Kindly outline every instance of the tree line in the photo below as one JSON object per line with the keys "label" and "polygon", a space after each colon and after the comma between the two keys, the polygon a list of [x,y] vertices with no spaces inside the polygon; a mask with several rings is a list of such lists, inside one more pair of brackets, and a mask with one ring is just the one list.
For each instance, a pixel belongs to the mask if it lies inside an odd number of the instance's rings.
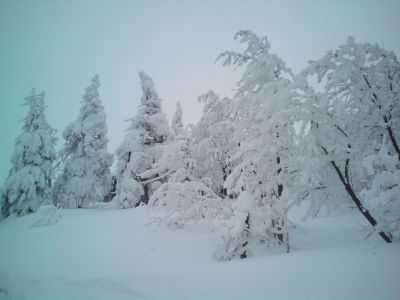
{"label": "tree line", "polygon": [[[244,71],[233,98],[221,98],[212,90],[197,98],[203,105],[202,117],[197,124],[183,127],[182,108],[179,102],[170,125],[162,109],[162,102],[150,77],[143,72],[139,73],[142,95],[138,111],[132,118],[123,140],[114,155],[108,152],[106,118],[99,94],[99,76],[95,76],[83,95],[79,115],[63,130],[64,145],[58,154],[55,150],[55,130],[46,121],[44,110],[44,94],[33,91],[24,101],[30,110],[24,120],[22,133],[16,138],[9,175],[0,191],[1,214],[4,218],[12,214],[21,215],[35,211],[42,204],[53,204],[60,208],[86,208],[104,206],[129,208],[147,204],[154,219],[169,226],[182,227],[189,223],[205,221],[218,224],[219,243],[214,256],[221,261],[236,257],[247,258],[249,239],[282,245],[290,252],[289,236],[291,225],[287,212],[295,205],[303,201],[309,201],[308,215],[316,216],[320,211],[336,211],[353,206],[362,214],[384,241],[391,242],[400,238],[400,100],[400,65],[395,54],[375,44],[356,42],[351,36],[335,50],[327,51],[322,58],[310,62],[304,70],[295,75],[281,58],[271,52],[267,37],[259,37],[250,31],[242,30],[234,36],[244,47],[243,52],[226,51],[217,58],[225,66],[242,67]],[[115,165],[116,189],[114,198],[111,192],[111,168],[114,161]]]}

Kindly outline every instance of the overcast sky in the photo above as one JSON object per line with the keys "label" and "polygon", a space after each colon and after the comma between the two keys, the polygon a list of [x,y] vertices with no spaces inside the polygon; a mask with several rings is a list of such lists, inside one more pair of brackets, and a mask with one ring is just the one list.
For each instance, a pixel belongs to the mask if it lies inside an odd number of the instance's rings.
{"label": "overcast sky", "polygon": [[[125,121],[136,113],[141,93],[137,72],[143,70],[153,78],[169,119],[173,113],[176,101],[182,101],[185,124],[196,122],[200,118],[201,107],[197,102],[197,96],[213,88],[222,96],[231,96],[241,72],[214,63],[218,54],[227,49],[242,49],[232,38],[235,32],[241,29],[249,29],[260,35],[267,35],[272,46],[272,52],[278,53],[296,73],[306,66],[308,60],[320,58],[326,50],[335,48],[350,35],[363,42],[376,42],[400,55],[400,0],[321,1],[256,1],[204,1],[119,1],[48,0],[22,1],[0,0],[0,186],[8,173],[15,138],[21,131],[21,119],[26,115],[26,107],[21,107],[24,98],[32,88],[46,92],[47,118],[50,124],[57,129],[60,137],[65,126],[77,116],[81,94],[96,72],[101,76],[101,96],[108,118],[110,150],[114,151],[123,138],[123,132],[128,125]],[[60,138],[58,146],[63,145]]]}

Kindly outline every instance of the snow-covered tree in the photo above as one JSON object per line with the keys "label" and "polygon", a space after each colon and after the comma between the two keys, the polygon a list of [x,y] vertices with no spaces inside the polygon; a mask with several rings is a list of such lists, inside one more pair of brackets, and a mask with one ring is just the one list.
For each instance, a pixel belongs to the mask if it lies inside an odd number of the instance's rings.
{"label": "snow-covered tree", "polygon": [[147,176],[141,176],[142,173],[152,168],[153,164],[158,162],[162,154],[162,145],[166,141],[170,134],[170,128],[167,121],[166,116],[162,111],[162,102],[155,89],[152,79],[145,72],[140,72],[139,75],[143,94],[142,95],[138,113],[131,120],[131,125],[128,129],[125,138],[119,147],[116,152],[117,160],[117,188],[115,200],[122,208],[133,207],[137,205],[141,202],[147,204],[150,196],[154,190],[158,188],[163,180],[163,178],[156,179],[160,174],[154,174]]}
{"label": "snow-covered tree", "polygon": [[[338,189],[339,179],[332,175],[331,169],[326,164],[326,156],[321,156],[320,139],[326,137],[313,134],[321,129],[317,121],[320,116],[326,121],[325,107],[322,103],[327,103],[321,100],[321,95],[316,93],[313,87],[310,85],[304,72],[300,72],[294,79],[292,84],[293,100],[298,105],[296,129],[297,133],[295,138],[296,152],[293,163],[297,165],[296,178],[292,186],[292,190],[296,191],[296,195],[291,203],[289,208],[306,200],[309,203],[307,212],[305,217],[315,217],[321,214],[339,214],[349,210],[350,204],[346,199],[346,193],[342,189]],[[329,139],[331,142],[335,142],[336,127]]]}
{"label": "snow-covered tree", "polygon": [[140,177],[146,181],[150,181],[162,179],[163,182],[171,181],[172,182],[181,182],[193,180],[193,171],[196,166],[196,163],[192,156],[190,147],[191,141],[186,131],[183,127],[182,118],[182,109],[180,104],[178,103],[177,108],[174,115],[172,128],[173,132],[168,140],[158,146],[160,153],[159,159],[154,163],[153,163],[149,169],[139,174]]}
{"label": "snow-covered tree", "polygon": [[141,198],[144,194],[144,191],[138,175],[140,172],[145,171],[152,162],[151,157],[144,152],[141,136],[142,135],[141,131],[133,128],[130,128],[126,134],[123,141],[118,148],[115,153],[117,161],[116,174],[117,181],[116,190],[116,195],[113,200],[115,202],[122,208],[126,208],[133,207],[139,204]]}
{"label": "snow-covered tree", "polygon": [[88,207],[96,202],[103,202],[109,195],[111,184],[111,175],[110,170],[113,160],[112,154],[108,153],[107,146],[108,142],[107,135],[106,115],[99,94],[99,76],[95,75],[92,80],[91,84],[87,87],[83,96],[79,113],[77,119],[69,124],[63,132],[63,137],[65,142],[60,154],[62,162],[62,169],[55,183],[53,191],[53,196],[56,206],[64,208],[83,208]]}
{"label": "snow-covered tree", "polygon": [[29,111],[24,120],[23,131],[15,140],[15,149],[11,161],[11,168],[8,176],[3,186],[0,191],[0,201],[1,213],[5,218],[12,213],[20,215],[36,211],[41,204],[47,204],[51,202],[51,190],[53,179],[53,163],[56,159],[55,144],[55,130],[47,122],[45,116],[44,93],[37,94],[33,89],[30,95],[25,98],[25,105],[29,106]]}
{"label": "snow-covered tree", "polygon": [[[397,225],[392,225],[384,229],[378,222],[381,217],[382,210],[374,212],[374,207],[382,206],[381,199],[374,205],[367,206],[367,202],[362,199],[362,195],[368,198],[379,190],[385,195],[391,194],[399,186],[390,182],[396,177],[400,166],[399,134],[400,130],[400,110],[398,96],[400,89],[400,65],[394,53],[383,49],[377,45],[366,43],[356,43],[353,38],[349,37],[346,43],[342,45],[335,51],[330,51],[321,59],[311,63],[309,67],[303,72],[303,76],[316,75],[318,80],[323,86],[323,92],[315,93],[315,97],[308,97],[304,103],[310,116],[309,119],[312,125],[310,132],[314,139],[320,151],[318,168],[314,172],[325,172],[329,169],[335,176],[339,187],[343,190],[385,241],[390,242],[392,238],[391,230],[398,227],[399,218],[395,218]],[[399,196],[385,196],[388,207],[392,209],[398,209]],[[365,172],[365,165],[374,166],[374,171]],[[390,214],[399,215],[399,211],[391,211]],[[382,185],[383,176],[388,180]],[[382,155],[383,148],[386,155]]]}
{"label": "snow-covered tree", "polygon": [[204,104],[202,117],[192,131],[192,137],[193,141],[192,146],[193,156],[197,163],[197,167],[194,174],[199,178],[217,194],[222,197],[226,195],[226,191],[224,184],[228,175],[231,171],[232,167],[229,160],[229,151],[234,146],[232,137],[234,133],[232,123],[231,108],[232,100],[228,98],[221,99],[214,91],[210,90],[206,94],[202,95],[198,98],[199,102]]}
{"label": "snow-covered tree", "polygon": [[191,140],[187,131],[183,128],[182,117],[182,110],[179,103],[173,119],[172,126],[175,134],[167,142],[162,145],[162,154],[159,160],[148,170],[140,174],[141,177],[152,178],[156,176],[163,178],[164,182],[150,197],[149,204],[149,208],[152,218],[158,222],[168,226],[179,227],[183,227],[190,223],[196,223],[202,221],[210,221],[218,216],[226,214],[222,199],[219,197],[197,177],[194,175],[197,168],[197,163],[192,154]]}
{"label": "snow-covered tree", "polygon": [[250,31],[240,31],[234,36],[248,47],[241,53],[227,51],[220,56],[224,59],[223,65],[245,66],[245,70],[242,80],[238,83],[239,89],[235,97],[232,111],[234,116],[234,140],[236,146],[229,153],[231,165],[234,166],[225,183],[228,194],[235,198],[238,197],[237,202],[248,203],[244,205],[236,205],[239,210],[234,212],[232,218],[225,226],[226,230],[222,235],[224,242],[221,249],[217,249],[217,256],[226,260],[235,254],[245,258],[247,252],[244,247],[252,236],[260,240],[277,240],[289,249],[287,223],[286,216],[289,199],[296,197],[295,192],[292,188],[297,169],[295,157],[297,148],[295,144],[296,133],[294,123],[300,120],[298,105],[292,80],[292,73],[279,57],[269,52],[270,46],[266,37],[260,38]]}

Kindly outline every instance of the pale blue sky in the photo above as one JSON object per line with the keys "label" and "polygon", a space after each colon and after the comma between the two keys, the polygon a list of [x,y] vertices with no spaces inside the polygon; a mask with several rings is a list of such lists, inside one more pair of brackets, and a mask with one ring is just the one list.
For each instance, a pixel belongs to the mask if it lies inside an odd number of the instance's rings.
{"label": "pale blue sky", "polygon": [[164,100],[164,109],[170,118],[178,100],[182,102],[185,123],[197,122],[202,107],[197,103],[197,96],[211,88],[223,95],[231,95],[234,84],[240,77],[240,73],[213,63],[218,54],[226,49],[240,49],[239,45],[231,38],[238,29],[250,29],[259,34],[268,36],[274,52],[280,55],[295,72],[304,67],[308,60],[320,57],[326,50],[334,48],[346,40],[347,35],[354,35],[356,40],[381,43],[386,48],[400,54],[400,1],[343,1],[256,1],[161,1],[98,1],[59,1],[55,0],[17,1],[0,0],[0,186],[7,175],[15,137],[21,132],[21,120],[26,113],[26,108],[19,106],[32,87],[46,92],[47,116],[51,125],[58,129],[58,137],[66,125],[76,117],[79,107],[80,96],[94,74],[99,73],[101,81],[101,95],[108,118],[110,150],[114,150],[121,141],[127,124],[124,120],[133,116],[136,112],[141,93],[137,74],[141,69],[153,77],[159,94]]}

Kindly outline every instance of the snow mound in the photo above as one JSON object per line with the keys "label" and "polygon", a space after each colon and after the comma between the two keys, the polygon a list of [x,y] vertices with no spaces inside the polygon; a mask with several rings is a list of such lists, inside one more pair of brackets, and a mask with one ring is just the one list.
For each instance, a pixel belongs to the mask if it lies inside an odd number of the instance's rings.
{"label": "snow mound", "polygon": [[31,228],[46,226],[53,225],[57,223],[62,217],[62,215],[60,214],[58,209],[53,205],[46,205],[42,206],[38,209],[36,215],[40,218],[32,224]]}

